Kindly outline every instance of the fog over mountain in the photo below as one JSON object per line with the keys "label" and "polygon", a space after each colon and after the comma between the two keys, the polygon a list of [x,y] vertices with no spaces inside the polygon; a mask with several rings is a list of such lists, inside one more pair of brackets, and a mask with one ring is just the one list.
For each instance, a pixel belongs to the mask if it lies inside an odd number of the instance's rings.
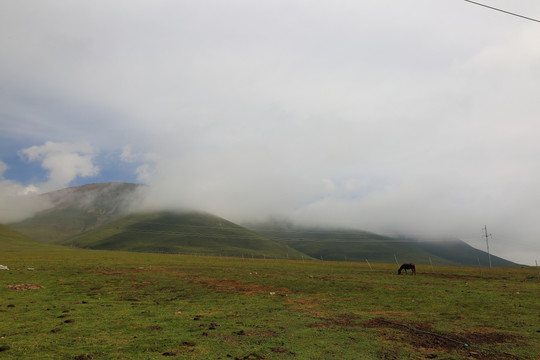
{"label": "fog over mountain", "polygon": [[[533,264],[540,256],[537,185],[540,181],[539,115],[540,27],[537,23],[461,1],[365,1],[361,2],[299,1],[155,1],[75,2],[58,0],[7,3],[0,13],[0,223],[5,223],[29,216],[48,205],[30,206],[28,196],[86,183],[120,181],[150,184],[146,206],[205,210],[236,222],[282,217],[297,223],[347,227],[387,234],[419,235],[433,238],[458,237],[477,247],[486,246],[481,231],[485,224],[492,234],[491,251],[519,263]],[[491,1],[491,5],[539,19],[540,4],[536,1],[507,2]]]}

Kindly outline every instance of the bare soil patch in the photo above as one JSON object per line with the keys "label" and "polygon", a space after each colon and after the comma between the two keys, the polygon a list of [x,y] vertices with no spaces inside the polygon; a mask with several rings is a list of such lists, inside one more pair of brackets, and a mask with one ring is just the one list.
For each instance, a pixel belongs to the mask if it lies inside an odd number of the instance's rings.
{"label": "bare soil patch", "polygon": [[365,326],[360,322],[358,321],[358,317],[353,315],[347,314],[338,314],[336,317],[323,320],[325,321],[310,324],[309,327],[318,328],[326,328],[334,326],[346,327]]}
{"label": "bare soil patch", "polygon": [[216,291],[231,292],[235,292],[244,294],[248,295],[266,293],[268,294],[273,293],[272,295],[281,295],[286,296],[289,291],[283,290],[277,290],[273,288],[268,287],[257,284],[242,282],[237,280],[229,279],[218,279],[200,278],[198,279],[192,280],[192,283],[196,283],[205,284],[208,288]]}
{"label": "bare soil patch", "polygon": [[[459,333],[444,333],[435,331],[430,324],[419,322],[399,323],[382,318],[376,318],[363,322],[362,325],[368,328],[375,328],[380,329],[381,335],[389,340],[410,344],[424,353],[431,353],[434,351],[442,351],[448,353],[456,353],[477,359],[484,360],[515,360],[520,358],[511,354],[498,352],[494,349],[488,349],[484,346],[478,348],[474,345],[494,345],[510,341],[515,340],[516,336],[499,332],[486,330],[478,332],[470,331],[466,331]],[[388,331],[388,329],[392,329],[397,331]]]}
{"label": "bare soil patch", "polygon": [[81,354],[74,357],[75,360],[89,360],[93,359],[98,355],[94,354]]}
{"label": "bare soil patch", "polygon": [[455,280],[457,279],[462,280],[475,280],[482,279],[483,277],[479,275],[461,274],[453,274],[435,273],[425,272],[427,273],[422,273],[422,276],[432,277],[439,278]]}
{"label": "bare soil patch", "polygon": [[263,330],[259,331],[250,331],[246,333],[248,337],[249,336],[253,336],[268,337],[266,338],[272,337],[276,337],[277,335],[278,334],[274,331],[270,330]]}
{"label": "bare soil patch", "polygon": [[44,287],[40,285],[24,284],[20,284],[16,285],[9,285],[5,287],[8,289],[14,291],[34,290],[43,288]]}

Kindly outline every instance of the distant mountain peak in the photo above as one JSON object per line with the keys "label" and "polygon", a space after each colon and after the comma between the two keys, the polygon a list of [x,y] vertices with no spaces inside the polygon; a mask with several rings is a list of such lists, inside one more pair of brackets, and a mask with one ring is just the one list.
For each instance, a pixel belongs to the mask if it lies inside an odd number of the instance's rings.
{"label": "distant mountain peak", "polygon": [[96,183],[67,188],[47,193],[42,195],[51,203],[53,208],[60,209],[75,207],[88,210],[90,212],[105,214],[115,213],[125,208],[135,201],[140,199],[140,192],[147,186],[132,183],[114,182]]}

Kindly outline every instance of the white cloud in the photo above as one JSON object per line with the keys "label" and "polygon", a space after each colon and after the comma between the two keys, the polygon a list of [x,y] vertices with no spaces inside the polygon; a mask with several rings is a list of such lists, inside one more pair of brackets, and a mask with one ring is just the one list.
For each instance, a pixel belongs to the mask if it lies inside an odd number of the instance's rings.
{"label": "white cloud", "polygon": [[43,209],[47,208],[49,205],[45,200],[35,197],[36,193],[36,188],[32,186],[25,187],[18,183],[4,178],[4,173],[9,167],[0,159],[0,223],[6,223],[18,221],[28,217]]}
{"label": "white cloud", "polygon": [[76,144],[70,143],[58,143],[47,141],[44,145],[38,146],[33,146],[20,151],[21,156],[29,161],[40,161],[43,168],[49,171],[48,177],[48,181],[38,186],[43,191],[49,191],[67,186],[72,181],[78,177],[88,177],[97,175],[100,169],[93,162],[94,151],[90,145],[86,143],[80,143]]}
{"label": "white cloud", "polygon": [[142,183],[148,183],[151,179],[152,172],[151,168],[149,164],[143,164],[137,167],[135,172],[137,176],[137,180]]}
{"label": "white cloud", "polygon": [[[238,221],[251,216],[288,215],[302,221],[339,224],[373,230],[469,235],[485,224],[505,224],[496,230],[514,249],[523,248],[521,261],[539,251],[537,239],[540,233],[536,225],[536,185],[540,179],[538,133],[539,54],[538,27],[534,23],[461,2],[418,0],[411,1],[314,2],[292,1],[127,2],[34,2],[30,12],[24,3],[13,2],[0,13],[0,79],[0,101],[3,136],[32,139],[32,143],[55,142],[27,149],[24,155],[30,161],[40,161],[51,174],[46,187],[62,186],[75,178],[98,173],[91,146],[67,145],[77,138],[104,152],[121,153],[120,160],[137,165],[137,178],[162,192],[153,196],[172,206],[198,207]],[[540,12],[538,1],[524,0],[515,11],[532,15]]]}
{"label": "white cloud", "polygon": [[42,167],[48,171],[48,180],[44,183],[30,184],[26,186],[4,178],[4,174],[8,167],[4,162],[0,160],[0,222],[5,223],[17,221],[33,215],[37,212],[47,208],[50,204],[36,194],[42,193],[66,187],[72,181],[78,177],[87,177],[99,174],[99,168],[93,163],[94,151],[90,145],[85,143],[58,143],[47,141],[44,145],[34,146],[20,150],[18,154],[28,162],[40,161]]}
{"label": "white cloud", "polygon": [[138,158],[138,156],[132,152],[132,148],[130,144],[129,144],[125,146],[124,147],[120,156],[120,159],[125,162],[130,163],[136,162]]}

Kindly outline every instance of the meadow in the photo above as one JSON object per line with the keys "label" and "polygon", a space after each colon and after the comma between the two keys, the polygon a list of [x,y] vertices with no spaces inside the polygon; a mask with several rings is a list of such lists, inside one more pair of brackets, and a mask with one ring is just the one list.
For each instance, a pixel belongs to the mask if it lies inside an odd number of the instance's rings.
{"label": "meadow", "polygon": [[7,359],[293,359],[538,359],[540,355],[540,277],[536,268],[503,268],[497,269],[418,266],[416,275],[397,275],[397,264],[369,264],[365,263],[213,257],[122,252],[47,247],[31,251],[17,249],[0,254],[0,264],[9,266],[10,271],[0,271],[0,359]]}

